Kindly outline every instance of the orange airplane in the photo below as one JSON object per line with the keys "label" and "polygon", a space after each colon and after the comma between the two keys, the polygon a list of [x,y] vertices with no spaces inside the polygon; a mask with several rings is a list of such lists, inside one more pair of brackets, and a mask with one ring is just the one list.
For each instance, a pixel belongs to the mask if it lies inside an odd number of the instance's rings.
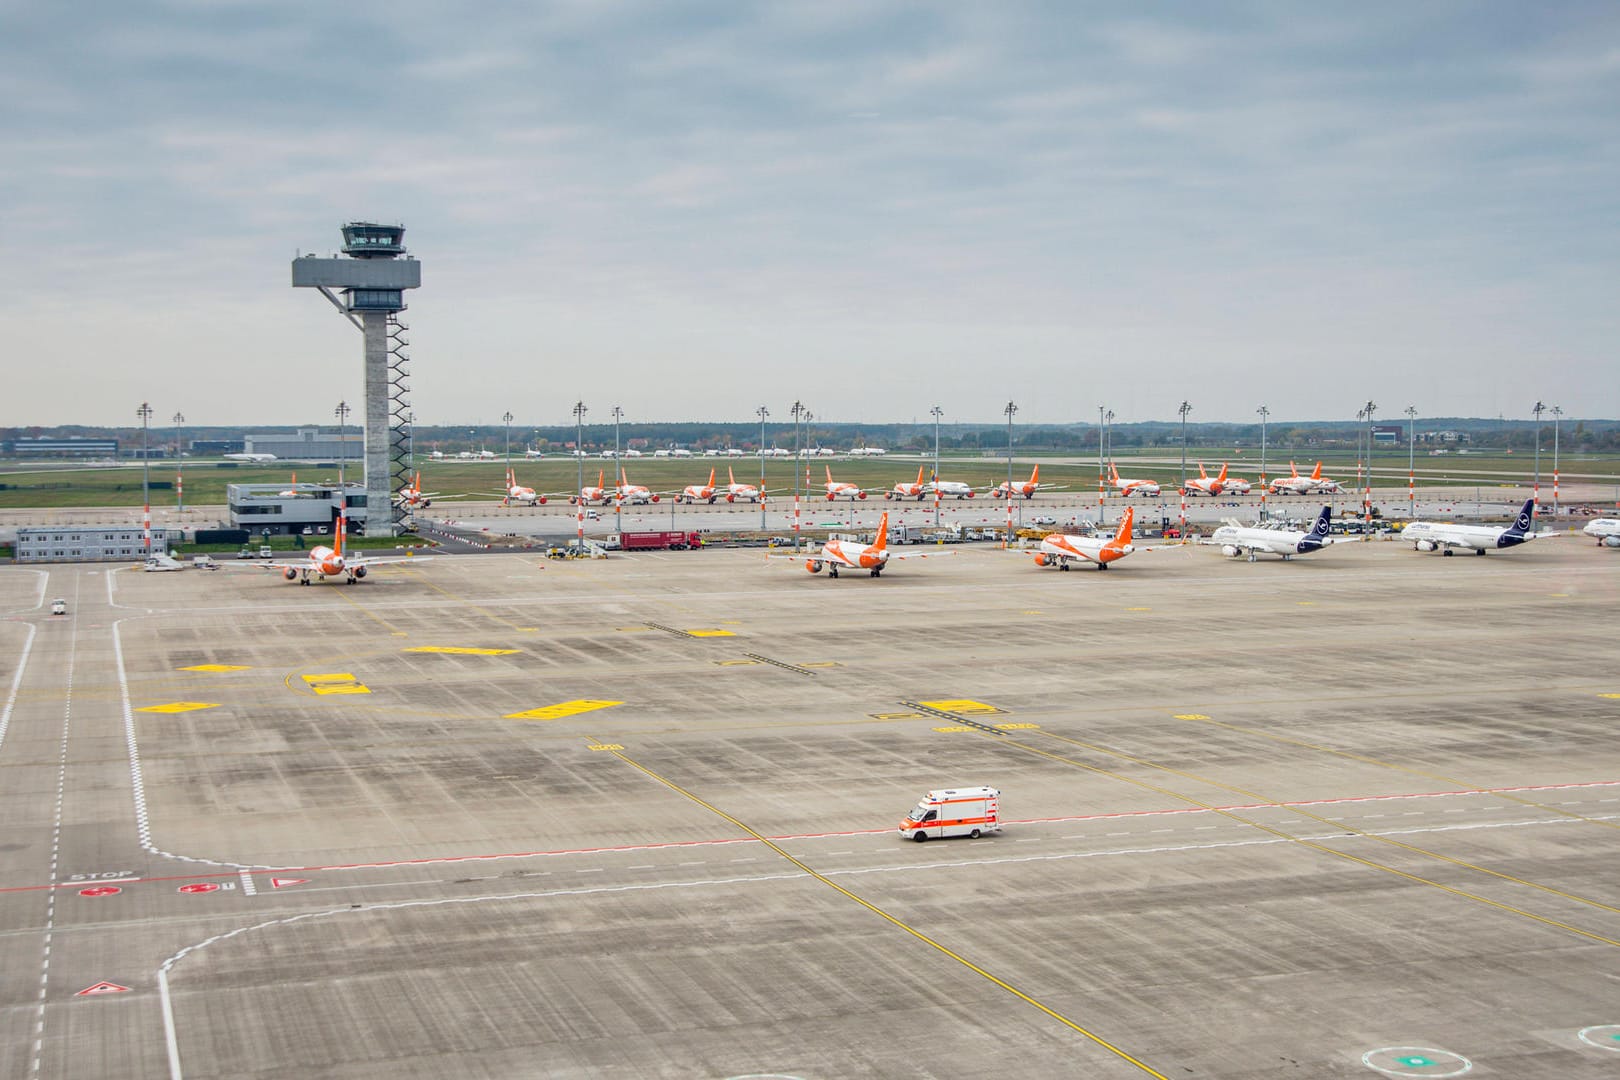
{"label": "orange airplane", "polygon": [[825,564],[830,578],[837,579],[840,568],[867,570],[871,577],[878,578],[890,559],[925,558],[931,555],[950,555],[954,552],[892,551],[887,547],[888,511],[881,516],[874,543],[868,545],[842,540],[827,540],[820,549],[807,555],[773,554],[767,558],[804,560],[805,569],[814,574],[819,573]]}
{"label": "orange airplane", "polygon": [[1001,483],[987,493],[988,497],[998,499],[1020,496],[1030,500],[1036,492],[1042,490],[1062,490],[1062,488],[1049,484],[1039,483],[1039,465],[1033,468],[1030,480],[1023,482]]}
{"label": "orange airplane", "polygon": [[369,568],[382,565],[431,561],[432,556],[350,557],[344,553],[345,517],[340,509],[334,547],[316,546],[303,563],[219,564],[232,569],[266,570],[279,573],[288,581],[297,581],[306,586],[310,584],[313,575],[323,579],[342,577],[345,584],[351,585],[366,577]]}
{"label": "orange airplane", "polygon": [[886,500],[914,498],[920,501],[925,495],[927,486],[924,481],[924,466],[919,466],[916,482],[897,482],[884,496]]}
{"label": "orange airplane", "polygon": [[857,485],[833,480],[829,466],[825,466],[827,481],[825,487],[827,501],[834,501],[841,497],[864,500],[867,496],[866,492]]}
{"label": "orange airplane", "polygon": [[1070,560],[1080,560],[1095,563],[1099,570],[1108,570],[1109,564],[1138,550],[1154,550],[1154,548],[1136,548],[1131,544],[1134,513],[1134,507],[1128,507],[1114,536],[1106,540],[1097,538],[1054,533],[1043,538],[1034,559],[1037,566],[1069,570]]}

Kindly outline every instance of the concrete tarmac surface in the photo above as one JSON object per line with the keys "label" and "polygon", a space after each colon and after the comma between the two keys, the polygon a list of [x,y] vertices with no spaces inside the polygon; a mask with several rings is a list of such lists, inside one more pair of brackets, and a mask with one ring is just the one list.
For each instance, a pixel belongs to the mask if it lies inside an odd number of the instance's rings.
{"label": "concrete tarmac surface", "polygon": [[[834,581],[755,551],[658,552],[567,562],[494,554],[375,570],[362,584],[298,587],[268,574],[61,565],[0,568],[0,1069],[4,1077],[1208,1077],[1612,1077],[1620,1074],[1620,672],[1620,553],[1565,537],[1486,557],[1422,555],[1395,541],[1348,544],[1286,562],[1228,560],[1208,546],[1138,552],[1104,572],[1040,570],[1029,556],[979,546]],[[902,841],[895,826],[928,788],[996,785],[1007,828],[980,840]]]}

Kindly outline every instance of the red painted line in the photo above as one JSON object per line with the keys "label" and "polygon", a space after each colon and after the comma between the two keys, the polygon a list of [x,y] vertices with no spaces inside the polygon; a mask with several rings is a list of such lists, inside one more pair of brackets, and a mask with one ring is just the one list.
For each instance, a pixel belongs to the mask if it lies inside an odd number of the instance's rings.
{"label": "red painted line", "polygon": [[[99,884],[117,886],[238,876],[241,872],[282,874],[434,865],[580,855],[622,853],[759,843],[753,836],[734,838],[528,851],[320,865],[238,868],[212,873],[109,879]],[[1620,787],[1620,780],[1359,796],[1329,799],[1230,805],[1210,808],[1191,807],[1024,819],[1003,819],[1003,825],[1038,824],[1243,811],[1298,806],[1334,805],[1433,798]],[[771,835],[765,839],[775,842],[878,835],[898,832],[896,826],[871,829]],[[0,887],[0,894],[58,889],[77,890],[97,885],[93,882],[78,881],[43,885]]]}

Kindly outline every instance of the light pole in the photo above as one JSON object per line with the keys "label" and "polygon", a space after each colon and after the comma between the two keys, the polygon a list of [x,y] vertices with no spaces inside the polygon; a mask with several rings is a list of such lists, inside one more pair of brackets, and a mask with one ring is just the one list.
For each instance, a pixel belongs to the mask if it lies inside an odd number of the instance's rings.
{"label": "light pole", "polygon": [[1410,405],[1404,410],[1409,420],[1409,511],[1408,516],[1409,520],[1415,517],[1415,493],[1414,480],[1415,458],[1415,419],[1416,411],[1415,406]]}
{"label": "light pole", "polygon": [[1563,412],[1562,408],[1556,405],[1550,410],[1554,417],[1554,432],[1555,436],[1554,457],[1553,496],[1554,515],[1557,515],[1559,507],[1559,422]]}
{"label": "light pole", "polygon": [[1535,419],[1535,475],[1533,493],[1535,511],[1539,515],[1540,504],[1539,499],[1539,479],[1540,429],[1541,417],[1546,408],[1542,402],[1538,400],[1533,407],[1532,411]]}
{"label": "light pole", "polygon": [[[1105,414],[1105,421],[1103,429],[1106,446],[1107,461],[1112,465],[1112,424],[1116,414],[1112,409],[1108,409]],[[1105,480],[1101,487],[1100,494],[1098,528],[1102,528],[1106,525],[1105,504],[1102,499],[1106,496],[1107,487]]]}
{"label": "light pole", "polygon": [[620,427],[623,412],[620,406],[615,405],[611,411],[615,427],[615,442],[614,459],[620,476],[615,489],[615,532],[622,534],[622,504],[625,482],[621,456]]}
{"label": "light pole", "polygon": [[801,508],[801,495],[799,469],[799,459],[801,451],[800,434],[800,423],[806,409],[800,401],[795,400],[790,411],[794,419],[794,462],[793,466],[794,484],[794,509],[793,530],[795,554],[800,548]]}
{"label": "light pole", "polygon": [[761,531],[767,531],[766,508],[765,502],[766,480],[765,463],[766,459],[765,436],[765,423],[769,413],[768,408],[762,405],[756,411],[760,418],[760,426],[761,436],[759,446],[760,469],[759,502],[761,517]]}
{"label": "light pole", "polygon": [[1018,409],[1014,402],[1009,401],[1004,410],[1008,424],[1007,439],[1007,479],[1005,491],[1007,518],[1007,531],[1004,537],[1003,547],[1007,547],[1007,538],[1012,534],[1013,526],[1012,456],[1012,430],[1013,418]]}
{"label": "light pole", "polygon": [[[339,443],[339,480],[338,487],[339,505],[337,527],[337,533],[339,545],[346,530],[347,493],[345,480],[346,448],[345,438],[346,418],[351,411],[345,400],[340,402],[334,411],[339,423],[338,439]],[[371,513],[368,505],[368,522]]]}
{"label": "light pole", "polygon": [[1186,450],[1187,446],[1186,429],[1186,419],[1191,407],[1189,403],[1184,400],[1178,410],[1181,417],[1181,469],[1180,492],[1180,531],[1184,539],[1186,529]]}
{"label": "light pole", "polygon": [[[180,424],[186,423],[186,413],[175,413],[175,513],[186,513],[186,468],[180,460]],[[1553,487],[1558,487],[1556,482]]]}
{"label": "light pole", "polygon": [[152,555],[151,546],[151,526],[149,492],[149,462],[147,438],[148,424],[153,411],[148,403],[143,401],[137,411],[142,423],[143,498],[143,540],[144,556],[149,559]]}
{"label": "light pole", "polygon": [[1268,484],[1266,476],[1266,456],[1267,450],[1266,427],[1269,410],[1267,406],[1263,405],[1258,408],[1257,412],[1261,419],[1262,437],[1262,454],[1259,479],[1261,488],[1260,520],[1264,521],[1268,520],[1267,506]]}
{"label": "light pole", "polygon": [[1369,527],[1371,522],[1372,494],[1373,422],[1376,406],[1372,401],[1368,401],[1364,408],[1366,420],[1367,460],[1366,483],[1364,491],[1364,521]]}
{"label": "light pole", "polygon": [[1104,467],[1104,442],[1105,406],[1099,404],[1098,445],[1098,528],[1101,529],[1104,519],[1105,480]]}
{"label": "light pole", "polygon": [[940,442],[940,420],[943,414],[942,408],[937,405],[931,408],[931,414],[934,418],[935,428],[933,475],[934,501],[934,522],[936,529],[940,527],[940,503],[941,499],[938,474],[939,470]]}
{"label": "light pole", "polygon": [[509,471],[511,468],[510,443],[510,426],[513,419],[513,415],[509,410],[503,414],[503,423],[505,427],[505,453],[506,463]]}
{"label": "light pole", "polygon": [[583,550],[583,529],[585,518],[585,505],[583,483],[583,417],[589,409],[582,401],[577,401],[573,409],[576,420],[576,439],[574,450],[577,465],[576,526],[576,544],[578,550]]}

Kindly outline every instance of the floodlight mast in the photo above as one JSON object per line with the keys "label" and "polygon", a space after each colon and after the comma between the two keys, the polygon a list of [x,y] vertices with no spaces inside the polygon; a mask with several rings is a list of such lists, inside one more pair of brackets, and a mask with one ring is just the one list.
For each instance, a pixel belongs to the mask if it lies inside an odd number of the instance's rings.
{"label": "floodlight mast", "polygon": [[149,403],[143,401],[137,411],[142,423],[143,502],[143,557],[148,558],[152,557],[151,542],[151,521],[149,491],[149,457],[147,435],[149,421],[153,411]]}
{"label": "floodlight mast", "polygon": [[395,503],[393,491],[407,483],[409,426],[407,341],[399,313],[406,309],[403,291],[421,286],[421,262],[408,255],[403,244],[404,226],[361,221],[343,224],[343,257],[302,256],[293,260],[291,268],[292,286],[318,289],[364,335],[364,462],[368,535],[396,534],[406,513],[403,502]]}

